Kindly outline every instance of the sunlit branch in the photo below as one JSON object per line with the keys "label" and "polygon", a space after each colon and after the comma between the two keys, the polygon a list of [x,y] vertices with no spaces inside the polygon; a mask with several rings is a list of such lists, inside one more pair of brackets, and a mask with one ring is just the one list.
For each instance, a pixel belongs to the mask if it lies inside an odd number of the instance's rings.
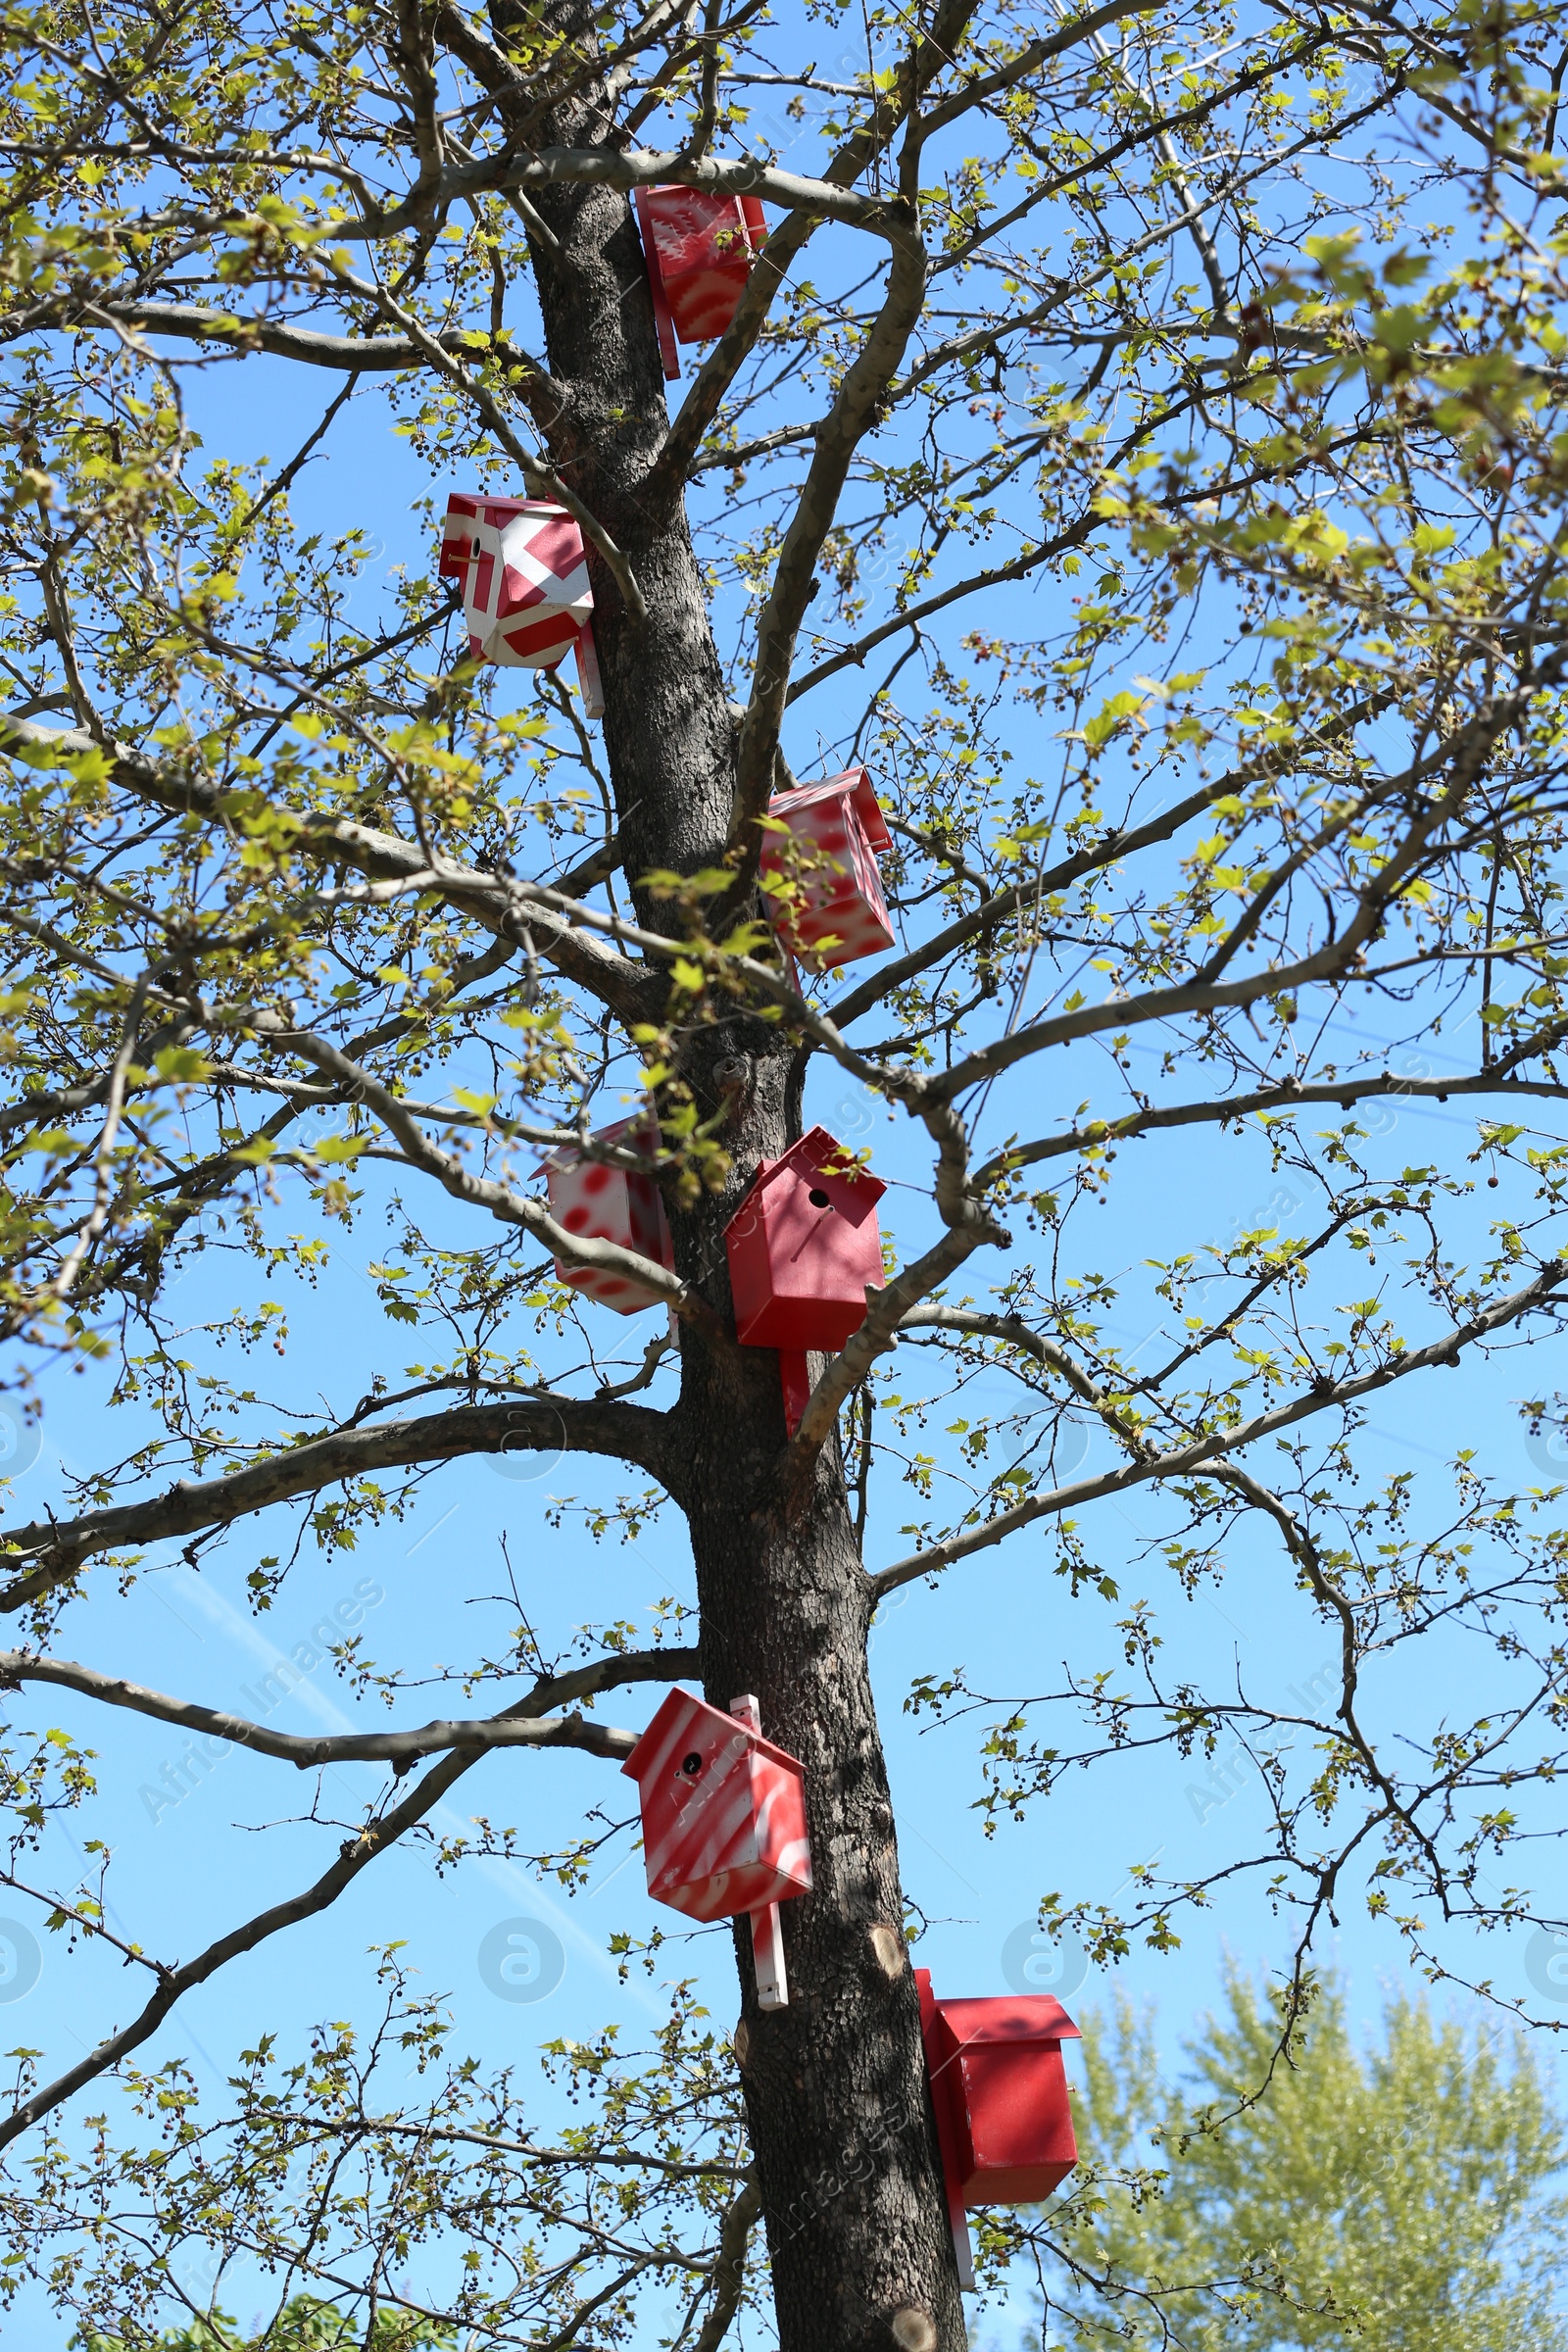
{"label": "sunlit branch", "polygon": [[426,2117],[414,2122],[398,2116],[377,2114],[344,2120],[310,2110],[299,2112],[280,2106],[269,2109],[268,2122],[281,2133],[298,2132],[303,2137],[361,2138],[388,2134],[462,2146],[471,2146],[500,2155],[516,2155],[530,2162],[566,2171],[600,2167],[647,2170],[672,2180],[745,2180],[745,2169],[737,2164],[687,2162],[647,2152],[598,2145],[577,2149],[541,2146],[501,2133],[435,2124]]}
{"label": "sunlit branch", "polygon": [[723,2218],[718,2246],[711,2268],[713,2303],[693,2347],[693,2352],[716,2352],[738,2310],[744,2288],[746,2259],[751,2233],[761,2213],[761,2194],[759,2180],[754,2171]]}
{"label": "sunlit branch", "polygon": [[[105,1098],[105,1115],[93,1158],[94,1200],[77,1237],[66,1254],[50,1288],[55,1298],[63,1300],[70,1296],[82,1264],[107,1224],[114,1193],[114,1158],[115,1147],[125,1104],[129,1071],[140,1026],[144,990],[139,982],[134,989],[121,1043],[111,1067]],[[30,1313],[30,1308],[20,1305],[7,1310],[3,1322],[11,1324]]]}
{"label": "sunlit branch", "polygon": [[1012,1236],[989,1213],[968,1177],[968,1139],[958,1118],[939,1110],[925,1119],[939,1150],[934,1198],[948,1232],[930,1250],[878,1290],[868,1292],[865,1319],[839,1354],[827,1363],[807,1404],[791,1448],[802,1461],[811,1460],[829,1436],[843,1402],[866,1378],[874,1362],[895,1345],[899,1326],[921,1299],[940,1287],[982,1245],[1010,1249]]}
{"label": "sunlit branch", "polygon": [[1029,876],[1025,881],[1000,888],[983,906],[974,908],[906,955],[880,966],[875,976],[846,991],[828,1009],[836,1029],[843,1029],[866,1011],[881,1006],[890,991],[939,962],[1004,920],[1068,888],[1086,874],[1131,859],[1145,849],[1173,838],[1186,824],[1206,812],[1216,800],[1241,792],[1279,772],[1286,760],[1344,740],[1359,726],[1381,714],[1394,699],[1393,692],[1363,699],[1313,731],[1308,746],[1293,746],[1289,754],[1268,750],[1206,783],[1142,824],[1112,830],[1097,841]]}
{"label": "sunlit branch", "polygon": [[[1412,804],[1404,838],[1361,888],[1341,932],[1311,953],[1231,981],[1195,979],[1171,987],[1117,997],[1039,1020],[965,1058],[923,1087],[930,1096],[949,1100],[1051,1045],[1204,1011],[1244,1007],[1265,998],[1283,997],[1321,981],[1342,978],[1355,966],[1392,908],[1431,858],[1434,838],[1455,817],[1502,735],[1520,720],[1534,697],[1562,674],[1563,658],[1554,655],[1524,689],[1492,700],[1434,756],[1383,785],[1379,798],[1405,793]],[[1417,780],[1441,766],[1449,772],[1444,789],[1423,801],[1412,792]]]}
{"label": "sunlit branch", "polygon": [[[677,150],[546,147],[522,158],[504,150],[473,164],[444,171],[416,206],[407,197],[390,209],[333,222],[330,235],[343,242],[384,241],[419,228],[423,214],[475,196],[512,190],[533,192],[559,186],[608,186],[628,192],[640,186],[674,184],[725,195],[753,194],[784,209],[825,218],[893,240],[903,230],[903,207],[886,200],[777,169],[750,159],[717,158],[692,159]],[[1144,5],[1146,0],[1122,0],[1125,6]]]}
{"label": "sunlit branch", "polygon": [[112,2069],[153,2035],[185,1992],[210,1980],[226,1965],[287,1929],[329,1909],[371,1862],[416,1825],[480,1757],[475,1751],[459,1749],[434,1766],[393,1811],[368,1823],[357,1837],[348,1839],[331,1868],[300,1894],[273,1905],[213,1942],[189,1962],[176,1966],[159,1964],[159,1988],[131,2021],[105,2038],[81,2060],[21,2103],[0,2125],[0,2148],[10,2144],[42,2117]]}
{"label": "sunlit branch", "polygon": [[1561,1099],[1568,1091],[1568,1080],[1517,1078],[1506,1074],[1523,1062],[1555,1050],[1568,1036],[1568,1021],[1556,1021],[1510,1049],[1489,1071],[1431,1078],[1406,1077],[1388,1070],[1333,1082],[1305,1083],[1294,1077],[1244,1095],[1148,1108],[1096,1121],[1054,1137],[1008,1147],[977,1172],[977,1185],[995,1181],[1007,1171],[1111,1145],[1158,1130],[1198,1124],[1226,1124],[1263,1113],[1287,1112],[1295,1107],[1332,1103],[1348,1112],[1362,1102],[1404,1099],[1443,1102],[1449,1096],[1518,1096]]}
{"label": "sunlit branch", "polygon": [[106,1550],[149,1544],[223,1526],[274,1504],[385,1468],[413,1468],[484,1452],[559,1450],[603,1453],[635,1462],[667,1486],[676,1473],[665,1439],[663,1415],[622,1401],[554,1397],[460,1408],[416,1419],[339,1431],[300,1442],[210,1481],[179,1481],[165,1494],[139,1502],[108,1506],[70,1520],[46,1519],[0,1531],[0,1562],[19,1571],[0,1591],[0,1612],[14,1612],[74,1577],[87,1559]]}
{"label": "sunlit branch", "polygon": [[970,1309],[922,1304],[906,1311],[899,1326],[900,1332],[923,1329],[947,1331],[959,1335],[998,1340],[1031,1356],[1042,1368],[1054,1371],[1081,1400],[1089,1404],[1118,1443],[1140,1460],[1152,1451],[1147,1437],[1135,1418],[1108,1396],[1065,1349],[1036,1331],[1019,1316],[993,1314]]}
{"label": "sunlit branch", "polygon": [[1092,154],[1064,171],[1041,176],[1021,201],[979,227],[969,239],[933,261],[933,276],[962,266],[977,252],[1016,225],[1040,206],[1087,177],[1106,172],[1125,156],[1173,132],[1188,131],[1202,124],[1219,109],[1277,79],[1284,71],[1306,64],[1332,42],[1334,34],[1320,30],[1281,58],[1271,58],[1224,82],[1206,96],[1173,114],[1154,116],[1103,146],[1096,145]]}
{"label": "sunlit branch", "polygon": [[[549,463],[519,442],[496,398],[458,357],[425,330],[417,316],[381,285],[357,279],[339,262],[332,265],[335,277],[361,299],[374,304],[419,347],[427,362],[463,394],[501,448],[519,468],[530,495],[564,507],[597,552],[618,587],[628,614],[635,624],[647,621],[648,608],[626,554],[576,492]],[[560,421],[559,410],[550,411],[546,403],[545,432]],[[519,380],[526,391],[526,371]]]}
{"label": "sunlit branch", "polygon": [[[630,1020],[645,1019],[662,1007],[663,992],[648,994],[648,976],[628,959],[609,953],[585,935],[582,924],[561,919],[550,903],[562,895],[509,882],[506,878],[444,862],[438,880],[421,847],[344,817],[326,815],[305,819],[290,845],[302,856],[348,864],[371,880],[441,893],[487,927],[511,939],[514,905],[520,890],[540,908],[537,948],[569,976]],[[222,823],[227,794],[214,779],[167,767],[121,743],[112,747],[113,779],[138,798],[180,814],[193,810],[214,823]],[[0,745],[61,764],[99,750],[89,738],[73,732],[53,731],[0,712]]]}
{"label": "sunlit branch", "polygon": [[[1008,338],[1046,324],[1054,315],[1124,269],[1127,264],[1191,229],[1191,220],[1186,211],[1152,227],[1141,237],[1117,245],[1114,257],[1073,277],[1054,280],[1044,298],[1033,308],[962,332],[928,353],[899,389],[901,394],[962,358],[980,354]],[[1200,212],[1205,216],[1264,178],[1284,171],[1291,159],[1318,145],[1321,134],[1313,129],[1249,170],[1237,172],[1216,187],[1204,189]],[[1339,128],[1342,134],[1386,109],[1394,92],[1382,88],[1362,107],[1343,117]]]}
{"label": "sunlit branch", "polygon": [[[227,346],[239,357],[255,352],[342,372],[359,373],[410,370],[430,364],[424,340],[409,334],[337,335],[239,312],[226,312],[195,305],[110,302],[99,306],[109,318],[141,331],[187,341]],[[495,356],[519,374],[532,402],[551,416],[559,414],[564,404],[561,390],[538,362],[507,341],[496,348]],[[473,346],[468,330],[445,329],[426,338],[446,354],[472,354]]]}
{"label": "sunlit branch", "polygon": [[874,420],[917,319],[924,295],[927,256],[915,230],[902,224],[893,241],[893,260],[885,302],[842,379],[831,411],[818,429],[808,470],[776,560],[769,593],[757,624],[752,689],[738,744],[736,797],[727,845],[742,852],[738,888],[748,884],[761,842],[757,823],[768,798],[796,638],[811,593],[820,549],[836,517],[839,501],[856,449]]}
{"label": "sunlit branch", "polygon": [[1323,1614],[1338,1630],[1341,1645],[1341,1694],[1337,1713],[1344,1737],[1357,1756],[1366,1779],[1426,1859],[1433,1886],[1447,1916],[1447,1873],[1433,1841],[1417,1820],[1420,1808],[1443,1784],[1441,1779],[1417,1789],[1407,1803],[1382,1766],[1356,1713],[1359,1644],[1354,1609],[1325,1568],[1319,1548],[1305,1526],[1278,1494],[1238,1463],[1225,1463],[1213,1473],[1275,1522],[1291,1556]]}
{"label": "sunlit branch", "polygon": [[[650,481],[650,495],[669,503],[687,477],[701,441],[715,419],[725,394],[760,334],[772,302],[792,263],[808,241],[818,213],[792,206],[791,216],[772,232],[729,327],[704,361],[676,417]],[[975,0],[942,0],[900,64],[891,90],[867,92],[872,118],[849,136],[824,169],[823,183],[851,188],[886,149],[936,78],[957,58],[974,12]],[[1059,27],[1043,45],[1042,58],[1064,51],[1106,24],[1139,12],[1144,0],[1109,0],[1107,4]]]}
{"label": "sunlit branch", "polygon": [[636,1283],[665,1302],[712,1342],[722,1343],[722,1330],[709,1305],[685,1281],[643,1253],[613,1242],[572,1233],[554,1218],[542,1201],[499,1181],[473,1174],[460,1157],[437,1147],[396,1095],[330,1042],[312,1033],[290,1029],[281,1020],[257,1015],[255,1028],[280,1049],[312,1062],[343,1086],[394,1135],[411,1164],[436,1179],[452,1197],[483,1209],[503,1222],[521,1227],[562,1260]]}
{"label": "sunlit branch", "polygon": [[290,1734],[202,1703],[180,1699],[80,1664],[25,1651],[0,1651],[0,1690],[35,1683],[73,1690],[80,1695],[310,1770],[352,1761],[386,1761],[400,1774],[438,1752],[458,1748],[481,1751],[506,1747],[567,1747],[623,1762],[641,1734],[615,1729],[577,1714],[560,1716],[551,1711],[569,1699],[629,1684],[674,1680],[700,1671],[699,1653],[693,1648],[614,1654],[563,1676],[545,1678],[514,1705],[487,1719],[438,1720],[407,1731],[320,1736]]}
{"label": "sunlit branch", "polygon": [[1422,1348],[1408,1349],[1369,1372],[1339,1381],[1325,1375],[1309,1390],[1282,1405],[1231,1428],[1219,1430],[1106,1473],[1077,1481],[1000,1512],[988,1522],[888,1567],[867,1580],[877,1597],[1003,1541],[1009,1535],[1043,1517],[1071,1512],[1082,1505],[1152,1481],[1177,1479],[1326,1410],[1352,1403],[1414,1373],[1455,1363],[1463,1349],[1534,1312],[1552,1308],[1568,1275],[1568,1267],[1552,1260],[1536,1280]]}

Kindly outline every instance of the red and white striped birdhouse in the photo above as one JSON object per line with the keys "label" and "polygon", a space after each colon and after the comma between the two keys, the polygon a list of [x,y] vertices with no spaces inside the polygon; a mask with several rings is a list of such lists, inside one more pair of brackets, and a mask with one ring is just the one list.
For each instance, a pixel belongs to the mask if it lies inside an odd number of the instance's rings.
{"label": "red and white striped birdhouse", "polygon": [[756,255],[767,237],[761,202],[754,196],[732,197],[668,185],[636,189],[635,201],[665,377],[672,380],[680,376],[677,343],[695,343],[719,337],[731,323]]}
{"label": "red and white striped birdhouse", "polygon": [[445,514],[439,573],[461,584],[472,658],[500,665],[554,669],[568,652],[576,653],[585,709],[591,716],[603,714],[603,699],[590,620],[593,601],[581,529],[565,509],[546,502],[453,492]]}
{"label": "red and white striped birdhouse", "polygon": [[1077,2153],[1061,2049],[1063,2037],[1077,2037],[1079,2030],[1052,1995],[938,2000],[932,1993],[929,1971],[916,1971],[925,2053],[960,2275],[972,2282],[964,2209],[975,2205],[1035,2203],[1049,2195],[1075,2166]]}
{"label": "red and white striped birdhouse", "polygon": [[811,1878],[802,1763],[760,1736],[756,1698],[738,1698],[727,1715],[678,1688],[669,1691],[622,1769],[638,1783],[649,1894],[702,1922],[748,1914],[752,1915],[760,1999],[765,2008],[787,2002],[776,1904],[810,1891]]}
{"label": "red and white striped birdhouse", "polygon": [[[545,1162],[550,1211],[558,1223],[576,1236],[613,1242],[669,1268],[673,1265],[672,1242],[658,1185],[653,1175],[560,1151]],[[571,1266],[556,1259],[558,1278],[589,1298],[624,1315],[636,1314],[660,1302],[657,1295],[635,1281],[602,1269]],[[594,1141],[648,1152],[658,1148],[657,1126],[633,1117],[605,1129]]]}
{"label": "red and white striped birdhouse", "polygon": [[726,1227],[726,1247],[738,1340],[743,1344],[779,1349],[787,1421],[792,1435],[807,1399],[805,1350],[837,1351],[865,1318],[867,1289],[883,1286],[883,1266],[876,1204],[886,1189],[883,1182],[849,1158],[828,1131],[816,1126],[776,1160],[762,1162],[747,1195]]}
{"label": "red and white striped birdhouse", "polygon": [[773,927],[786,946],[810,968],[820,970],[884,952],[894,938],[876,860],[893,843],[866,769],[858,767],[821,781],[793,789],[772,799],[764,831],[760,870],[760,887],[771,904]]}

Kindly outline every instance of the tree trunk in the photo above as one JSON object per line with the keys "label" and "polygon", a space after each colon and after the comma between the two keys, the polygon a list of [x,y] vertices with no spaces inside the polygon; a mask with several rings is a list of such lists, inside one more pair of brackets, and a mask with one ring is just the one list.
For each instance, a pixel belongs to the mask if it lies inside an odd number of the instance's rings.
{"label": "tree trunk", "polygon": [[690,1527],[697,1571],[706,1695],[717,1707],[748,1690],[759,1697],[763,1730],[805,1764],[813,1892],[781,1907],[789,1984],[788,2007],[764,2012],[757,2007],[749,1923],[736,1922],[736,1953],[744,1999],[737,2046],[763,2199],[782,2352],[870,2352],[897,2341],[908,2352],[957,2352],[966,2340],[922,2057],[917,1996],[906,1953],[894,1820],[866,1661],[868,1605],[835,1446],[825,1451],[808,1493],[791,1513],[772,1488],[784,1431],[775,1352],[745,1349],[733,1375],[695,1345],[688,1348],[682,1408],[691,1428]]}
{"label": "tree trunk", "polygon": [[[748,1922],[736,1923],[742,1994],[741,2070],[772,2260],[781,2352],[962,2352],[964,2328],[922,2054],[917,1996],[906,1954],[894,1823],[866,1659],[868,1605],[836,1446],[827,1448],[804,1493],[785,1493],[778,1472],[785,1436],[776,1353],[744,1348],[725,1359],[687,1334],[676,1427],[685,1432],[706,1695],[722,1709],[744,1691],[758,1695],[763,1730],[806,1765],[813,1892],[782,1907],[791,1999],[783,2011],[758,2010]],[[554,188],[536,200],[562,250],[534,249],[550,367],[569,404],[554,453],[566,477],[628,555],[651,612],[635,627],[603,564],[594,558],[595,629],[606,699],[605,739],[631,885],[645,920],[662,920],[637,885],[653,866],[690,871],[713,860],[725,842],[734,789],[734,732],[684,510],[652,514],[640,495],[668,422],[642,249],[624,196],[599,188]],[[768,1024],[745,1019],[699,1033],[682,1064],[705,1116],[730,1102],[732,1171],[723,1196],[668,1204],[678,1266],[728,1322],[731,1304],[722,1230],[761,1158],[776,1156],[801,1130],[788,1043]],[[542,144],[590,144],[611,135],[598,90],[556,107],[531,135]],[[568,0],[548,18],[579,60],[594,40],[591,10]],[[509,18],[498,0],[492,14],[504,41]]]}

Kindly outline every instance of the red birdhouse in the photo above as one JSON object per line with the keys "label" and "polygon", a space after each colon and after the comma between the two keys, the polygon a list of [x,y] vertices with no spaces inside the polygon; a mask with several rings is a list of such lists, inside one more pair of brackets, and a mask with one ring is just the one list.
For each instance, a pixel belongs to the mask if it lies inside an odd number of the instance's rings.
{"label": "red birdhouse", "polygon": [[[566,1152],[558,1152],[545,1162],[550,1208],[558,1223],[574,1235],[614,1242],[670,1268],[673,1262],[671,1238],[659,1189],[653,1176]],[[601,1269],[569,1266],[556,1259],[557,1278],[589,1298],[624,1315],[636,1314],[660,1302],[656,1294],[634,1281]],[[602,1131],[595,1141],[605,1145],[622,1144],[632,1150],[657,1148],[657,1130],[641,1119],[627,1119]]]}
{"label": "red birdhouse", "polygon": [[665,378],[673,380],[681,374],[676,343],[693,343],[719,337],[731,323],[754,260],[768,235],[761,204],[755,196],[723,196],[677,186],[660,186],[635,190],[636,214],[647,266]]}
{"label": "red birdhouse", "polygon": [[813,1128],[777,1160],[762,1163],[748,1194],[726,1228],[726,1246],[738,1339],[743,1344],[779,1349],[789,1427],[792,1435],[807,1399],[805,1350],[837,1351],[865,1317],[867,1287],[882,1287],[883,1267],[876,1204],[886,1188],[870,1171],[843,1161],[839,1144],[825,1129]]}
{"label": "red birdhouse", "polygon": [[457,493],[448,498],[438,573],[461,584],[472,659],[505,666],[555,667],[569,650],[576,653],[585,709],[591,716],[603,714],[603,700],[590,621],[593,601],[582,535],[576,522],[564,508],[545,502]]}
{"label": "red birdhouse", "polygon": [[1031,2203],[1046,2198],[1076,2165],[1077,2153],[1061,2051],[1063,2037],[1077,2037],[1079,2030],[1052,1995],[938,2000],[932,1994],[928,1971],[916,1971],[925,2052],[960,2271],[968,2270],[964,2207],[989,2203]]}
{"label": "red birdhouse", "polygon": [[858,768],[780,794],[770,804],[760,858],[760,883],[774,904],[773,926],[785,944],[812,969],[827,968],[885,951],[895,939],[877,868],[877,857],[892,847],[891,837],[865,768]]}
{"label": "red birdhouse", "polygon": [[728,1716],[677,1688],[668,1693],[622,1769],[638,1783],[649,1894],[702,1922],[751,1913],[753,1921],[759,1994],[764,2008],[787,2003],[776,1904],[810,1891],[811,1877],[804,1793],[804,1768],[798,1760],[760,1736],[756,1699],[737,1698]]}

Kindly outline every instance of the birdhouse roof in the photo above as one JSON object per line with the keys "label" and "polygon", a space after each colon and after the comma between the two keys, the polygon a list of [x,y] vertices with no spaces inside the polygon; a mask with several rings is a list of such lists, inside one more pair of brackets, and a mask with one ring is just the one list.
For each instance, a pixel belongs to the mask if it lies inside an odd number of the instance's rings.
{"label": "birdhouse roof", "polygon": [[[636,1111],[627,1117],[594,1133],[592,1142],[606,1147],[618,1146],[653,1156],[657,1154],[659,1144],[658,1123],[644,1111]],[[539,1164],[544,1169],[564,1170],[594,1163],[573,1148],[562,1146],[542,1155]]]}
{"label": "birdhouse roof", "polygon": [[1077,2027],[1054,1995],[936,1999],[937,2018],[962,2049],[969,2046],[1025,2045],[1081,2036]]}
{"label": "birdhouse roof", "polygon": [[787,817],[790,811],[833,798],[850,797],[871,851],[878,857],[892,848],[892,839],[867,770],[858,766],[825,779],[795,787],[771,800],[768,814]]}
{"label": "birdhouse roof", "polygon": [[805,1769],[799,1760],[747,1726],[740,1718],[717,1709],[676,1686],[666,1695],[620,1770],[640,1783],[669,1768],[671,1759],[697,1736],[707,1735],[710,1740],[736,1738],[751,1748],[803,1779]]}
{"label": "birdhouse roof", "polygon": [[826,1191],[836,1209],[864,1211],[873,1208],[886,1190],[886,1184],[862,1166],[854,1177],[831,1165],[843,1149],[830,1132],[819,1126],[812,1128],[776,1160],[760,1163],[754,1189],[760,1193],[786,1175],[798,1182]]}

